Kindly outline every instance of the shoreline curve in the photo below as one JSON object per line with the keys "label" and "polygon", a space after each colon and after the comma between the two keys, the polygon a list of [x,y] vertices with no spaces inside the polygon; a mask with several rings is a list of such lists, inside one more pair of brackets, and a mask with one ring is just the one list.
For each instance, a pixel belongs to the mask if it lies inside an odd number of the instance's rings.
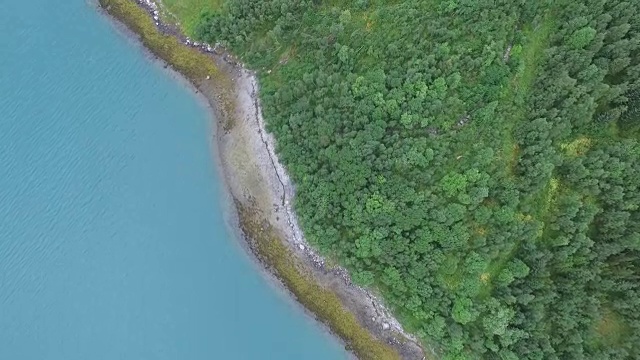
{"label": "shoreline curve", "polygon": [[295,188],[275,151],[275,138],[266,131],[258,94],[259,89],[256,75],[222,48],[195,42],[183,35],[176,25],[163,23],[159,16],[160,10],[154,0],[98,0],[98,6],[112,19],[125,26],[154,57],[181,75],[192,85],[192,89],[204,97],[214,115],[215,136],[212,140],[218,154],[223,180],[232,200],[232,217],[244,244],[261,264],[312,316],[345,344],[345,348],[360,359],[425,359],[425,351],[417,339],[407,333],[375,294],[352,283],[346,270],[340,267],[331,267],[306,243],[292,207]]}

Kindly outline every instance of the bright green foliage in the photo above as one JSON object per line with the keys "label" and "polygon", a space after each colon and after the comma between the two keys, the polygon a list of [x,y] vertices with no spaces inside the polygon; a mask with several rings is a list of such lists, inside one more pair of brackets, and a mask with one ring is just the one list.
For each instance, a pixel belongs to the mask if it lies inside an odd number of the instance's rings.
{"label": "bright green foliage", "polygon": [[199,17],[200,14],[205,11],[212,11],[217,8],[219,8],[224,0],[162,0],[161,3],[172,12],[164,15],[177,17],[180,21],[183,29],[191,35],[194,31],[198,23]]}
{"label": "bright green foliage", "polygon": [[471,300],[467,298],[459,298],[455,300],[452,311],[452,318],[457,322],[461,324],[466,324],[470,322],[475,320],[478,316],[478,312],[473,308],[473,304]]}
{"label": "bright green foliage", "polygon": [[576,49],[584,48],[586,46],[593,40],[596,35],[597,31],[590,27],[585,27],[579,30],[578,30],[571,36],[570,41],[571,46]]}
{"label": "bright green foliage", "polygon": [[634,0],[495,1],[375,0],[342,1],[322,0],[228,0],[220,10],[203,15],[196,32],[201,39],[226,45],[259,72],[265,119],[277,139],[278,151],[297,185],[296,209],[308,240],[326,254],[350,269],[357,283],[377,287],[405,325],[447,359],[628,359],[640,357],[640,149],[640,4]]}

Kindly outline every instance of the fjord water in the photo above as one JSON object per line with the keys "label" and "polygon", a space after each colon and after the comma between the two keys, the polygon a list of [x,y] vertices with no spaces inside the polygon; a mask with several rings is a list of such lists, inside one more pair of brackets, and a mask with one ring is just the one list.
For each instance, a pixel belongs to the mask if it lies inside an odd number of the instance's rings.
{"label": "fjord water", "polygon": [[0,287],[0,359],[30,360],[169,359],[339,359],[347,357],[339,342],[329,336],[264,279],[233,236],[224,219],[225,200],[223,187],[212,156],[211,121],[206,109],[187,88],[150,59],[86,0],[34,1],[3,1],[0,12]]}

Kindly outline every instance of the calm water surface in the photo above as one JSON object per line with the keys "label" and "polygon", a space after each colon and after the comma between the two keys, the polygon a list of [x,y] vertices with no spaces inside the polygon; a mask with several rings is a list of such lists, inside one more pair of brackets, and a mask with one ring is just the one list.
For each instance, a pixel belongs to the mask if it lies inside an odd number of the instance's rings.
{"label": "calm water surface", "polygon": [[24,360],[171,359],[342,359],[347,356],[338,344],[262,278],[225,226],[223,189],[212,159],[209,138],[211,122],[203,105],[159,66],[152,64],[137,46],[123,36],[85,0],[1,1],[0,21],[0,359]]}

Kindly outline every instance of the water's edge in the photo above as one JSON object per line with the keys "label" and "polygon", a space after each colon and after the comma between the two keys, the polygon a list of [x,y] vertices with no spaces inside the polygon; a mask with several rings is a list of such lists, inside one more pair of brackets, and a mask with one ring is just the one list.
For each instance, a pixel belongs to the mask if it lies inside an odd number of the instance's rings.
{"label": "water's edge", "polygon": [[216,134],[212,141],[232,203],[228,221],[234,224],[236,234],[243,238],[241,242],[255,257],[291,294],[317,320],[328,327],[329,331],[345,343],[345,348],[361,359],[424,359],[424,354],[421,348],[410,335],[406,334],[374,295],[351,284],[343,270],[327,268],[322,259],[312,252],[291,226],[291,217],[296,216],[291,212],[286,185],[291,186],[288,178],[283,182],[280,176],[286,176],[276,158],[274,163],[273,139],[264,131],[257,94],[257,83],[254,76],[228,54],[216,49],[186,46],[177,29],[163,29],[148,11],[131,0],[97,0],[106,14],[129,29],[152,55],[183,76],[196,92],[204,96],[216,120]]}

